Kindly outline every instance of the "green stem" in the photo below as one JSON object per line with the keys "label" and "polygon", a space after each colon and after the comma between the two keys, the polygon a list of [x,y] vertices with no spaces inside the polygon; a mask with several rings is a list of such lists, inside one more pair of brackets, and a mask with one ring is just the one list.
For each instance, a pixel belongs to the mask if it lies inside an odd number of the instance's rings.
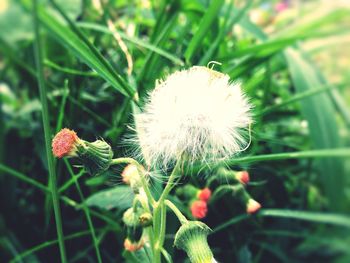
{"label": "green stem", "polygon": [[165,199],[166,199],[168,195],[175,185],[175,181],[178,177],[178,174],[182,163],[183,163],[180,158],[177,162],[170,176],[166,186],[159,199],[157,203],[159,204],[163,203]]}
{"label": "green stem", "polygon": [[49,174],[50,178],[50,187],[53,205],[54,212],[59,246],[61,259],[63,263],[67,262],[63,231],[62,228],[61,213],[59,203],[59,196],[57,186],[57,181],[56,174],[53,157],[51,153],[51,136],[49,116],[48,108],[47,95],[43,72],[43,65],[42,48],[40,38],[38,12],[38,5],[37,0],[33,0],[34,24],[35,35],[34,48],[35,58],[39,88],[40,96],[42,107],[42,118],[44,130],[45,142],[45,146],[48,165]]}
{"label": "green stem", "polygon": [[[51,193],[50,189],[44,185],[32,179],[28,176],[17,171],[5,165],[1,164],[0,165],[0,171],[2,171],[25,182],[30,184],[45,193]],[[113,227],[113,228],[115,232],[119,232],[122,230],[119,224],[118,224],[111,218],[96,211],[92,210],[90,210],[91,214],[92,215],[104,221]],[[74,208],[78,209],[81,207],[78,203],[71,199],[65,196],[60,196],[60,199],[66,204]]]}
{"label": "green stem", "polygon": [[[161,263],[161,252],[165,238],[166,230],[166,208],[164,202],[168,195],[175,185],[175,181],[178,177],[179,171],[182,163],[182,157],[177,162],[173,170],[163,191],[158,201],[153,205],[154,209],[153,214],[154,222],[153,226],[156,239],[155,243],[154,252],[154,263]],[[159,227],[160,225],[160,229],[158,229]]]}
{"label": "green stem", "polygon": [[98,263],[102,263],[102,260],[99,248],[99,246],[94,227],[92,221],[89,208],[87,206],[82,191],[78,182],[77,176],[74,173],[67,159],[64,159],[65,164],[76,186],[82,204],[82,208],[85,214],[88,224],[90,230],[93,243],[95,250]]}
{"label": "green stem", "polygon": [[181,224],[184,224],[188,222],[188,220],[186,218],[176,206],[169,200],[165,200],[165,202],[164,202],[166,206],[167,206],[172,210],[179,220]]}
{"label": "green stem", "polygon": [[[43,249],[57,244],[58,242],[57,238],[56,240],[54,240],[46,241],[27,250],[15,256],[10,262],[10,263],[21,262],[24,258],[37,252]],[[83,231],[72,234],[65,237],[64,240],[70,240],[82,237],[83,236],[87,235],[91,232],[87,230],[85,231]]]}
{"label": "green stem", "polygon": [[148,186],[148,184],[145,178],[145,174],[144,174],[142,165],[140,164],[135,160],[131,158],[117,158],[112,160],[111,165],[123,164],[127,163],[128,164],[132,164],[136,166],[139,174],[140,174],[142,186],[145,192],[148,199],[152,206],[155,204],[155,201],[152,195]]}

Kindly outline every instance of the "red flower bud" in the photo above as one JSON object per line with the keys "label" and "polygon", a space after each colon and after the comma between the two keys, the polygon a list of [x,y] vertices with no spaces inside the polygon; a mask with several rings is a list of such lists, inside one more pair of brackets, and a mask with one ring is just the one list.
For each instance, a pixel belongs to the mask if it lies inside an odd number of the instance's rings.
{"label": "red flower bud", "polygon": [[52,141],[52,150],[55,157],[61,158],[67,156],[74,156],[75,154],[76,148],[76,144],[79,140],[79,139],[75,132],[66,128],[65,128],[58,132]]}
{"label": "red flower bud", "polygon": [[130,239],[126,238],[124,242],[124,246],[125,250],[130,251],[128,252],[133,252],[138,250],[142,248],[144,244],[144,243],[141,239],[139,242],[133,243]]}
{"label": "red flower bud", "polygon": [[245,184],[249,183],[250,179],[249,174],[247,171],[241,171],[236,173],[236,178],[240,183]]}
{"label": "red flower bud", "polygon": [[249,199],[247,203],[246,210],[248,214],[252,214],[256,212],[261,208],[261,204],[253,199]]}
{"label": "red flower bud", "polygon": [[190,209],[193,217],[199,219],[201,219],[205,217],[208,211],[207,204],[205,201],[199,200],[195,200],[191,205]]}
{"label": "red flower bud", "polygon": [[208,202],[211,196],[211,190],[209,188],[205,188],[201,190],[200,189],[197,195],[197,197],[201,200],[205,202]]}

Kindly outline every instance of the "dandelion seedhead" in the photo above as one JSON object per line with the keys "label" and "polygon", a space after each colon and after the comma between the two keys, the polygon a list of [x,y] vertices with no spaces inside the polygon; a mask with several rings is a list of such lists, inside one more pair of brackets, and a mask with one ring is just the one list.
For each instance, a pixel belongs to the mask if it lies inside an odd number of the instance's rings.
{"label": "dandelion seedhead", "polygon": [[242,150],[243,146],[246,146],[246,139],[241,132],[248,127],[252,121],[250,111],[251,106],[243,93],[239,84],[230,82],[229,76],[202,66],[195,66],[189,69],[176,72],[167,77],[164,81],[157,84],[154,90],[150,93],[143,112],[134,116],[137,123],[137,135],[138,143],[147,162],[151,164],[159,163],[165,166],[185,154],[189,161],[213,161],[230,156]]}

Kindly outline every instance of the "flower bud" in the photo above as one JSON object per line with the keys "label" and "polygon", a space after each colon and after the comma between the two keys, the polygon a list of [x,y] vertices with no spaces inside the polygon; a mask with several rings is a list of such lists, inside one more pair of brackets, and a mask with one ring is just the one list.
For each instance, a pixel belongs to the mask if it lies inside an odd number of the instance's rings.
{"label": "flower bud", "polygon": [[246,171],[239,171],[241,172],[237,172],[235,175],[236,179],[241,183],[245,185],[249,183],[250,179],[249,173]]}
{"label": "flower bud", "polygon": [[142,248],[144,244],[143,240],[142,239],[138,242],[134,242],[132,241],[128,238],[126,238],[124,242],[124,246],[125,250],[130,251],[128,252],[133,252],[138,250]]}
{"label": "flower bud", "polygon": [[199,196],[198,195],[199,189],[194,186],[190,184],[188,184],[183,187],[180,187],[176,189],[176,193],[179,197],[183,197],[185,199],[190,200],[195,198]]}
{"label": "flower bud", "polygon": [[77,153],[79,158],[83,164],[88,173],[92,175],[97,175],[107,170],[110,166],[113,156],[113,152],[109,144],[102,140],[97,140],[91,143],[84,141],[83,144],[78,145],[77,149]]}
{"label": "flower bud", "polygon": [[143,213],[139,216],[139,220],[140,224],[144,227],[148,227],[148,226],[152,225],[152,215],[150,213],[146,212],[144,213]]}
{"label": "flower bud", "polygon": [[83,140],[78,137],[74,131],[65,128],[58,132],[52,141],[52,149],[54,156],[59,158],[66,157],[78,157],[81,161],[86,171],[92,175],[96,175],[101,173],[108,169],[111,163],[113,157],[113,153],[110,145],[102,140],[97,140],[94,142],[88,142]]}
{"label": "flower bud", "polygon": [[261,207],[261,204],[253,199],[251,198],[250,198],[247,203],[246,208],[247,213],[250,214],[256,213]]}
{"label": "flower bud", "polygon": [[[124,169],[121,175],[122,177],[123,182],[131,186],[135,193],[139,192],[139,188],[142,187],[142,183],[141,176],[143,175],[140,175],[137,167],[133,164],[128,164]],[[143,172],[144,175],[145,173],[145,172],[144,168],[142,168]]]}
{"label": "flower bud", "polygon": [[126,229],[126,234],[128,239],[133,243],[138,243],[142,237],[143,229],[139,219],[140,215],[140,211],[135,212],[133,208],[130,208],[124,212],[123,217],[123,221],[127,228]]}
{"label": "flower bud", "polygon": [[193,201],[190,207],[191,212],[193,217],[199,219],[204,219],[202,218],[206,217],[208,211],[207,204],[205,201],[199,200]]}
{"label": "flower bud", "polygon": [[201,200],[207,203],[209,200],[211,196],[211,190],[209,188],[206,188],[199,190],[197,194],[197,197]]}
{"label": "flower bud", "polygon": [[140,213],[136,212],[135,212],[133,208],[130,208],[126,210],[123,215],[123,219],[122,219],[125,225],[129,227],[134,227],[140,225],[140,219],[139,221]]}
{"label": "flower bud", "polygon": [[192,263],[210,263],[215,262],[207,241],[207,236],[211,231],[209,227],[205,224],[201,222],[197,221],[190,221],[183,224],[177,232],[175,238],[174,245],[179,249],[184,250],[187,254],[189,258]]}
{"label": "flower bud", "polygon": [[77,145],[83,142],[81,142],[81,141],[75,132],[66,128],[65,128],[56,134],[52,141],[52,150],[55,157],[59,158],[68,157],[73,157],[78,155],[76,153],[77,149]]}

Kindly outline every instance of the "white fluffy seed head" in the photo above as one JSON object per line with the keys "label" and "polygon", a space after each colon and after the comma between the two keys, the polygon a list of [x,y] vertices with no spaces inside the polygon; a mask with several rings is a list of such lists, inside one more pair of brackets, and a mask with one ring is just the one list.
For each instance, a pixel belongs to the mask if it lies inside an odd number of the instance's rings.
{"label": "white fluffy seed head", "polygon": [[205,67],[195,66],[190,69],[176,72],[167,77],[164,81],[157,84],[154,90],[150,93],[143,112],[135,116],[138,143],[146,161],[149,165],[160,164],[166,166],[177,159],[184,153],[192,161],[213,161],[231,156],[241,150],[246,144],[246,139],[242,132],[251,123],[250,106],[239,85],[229,81],[229,76]]}

